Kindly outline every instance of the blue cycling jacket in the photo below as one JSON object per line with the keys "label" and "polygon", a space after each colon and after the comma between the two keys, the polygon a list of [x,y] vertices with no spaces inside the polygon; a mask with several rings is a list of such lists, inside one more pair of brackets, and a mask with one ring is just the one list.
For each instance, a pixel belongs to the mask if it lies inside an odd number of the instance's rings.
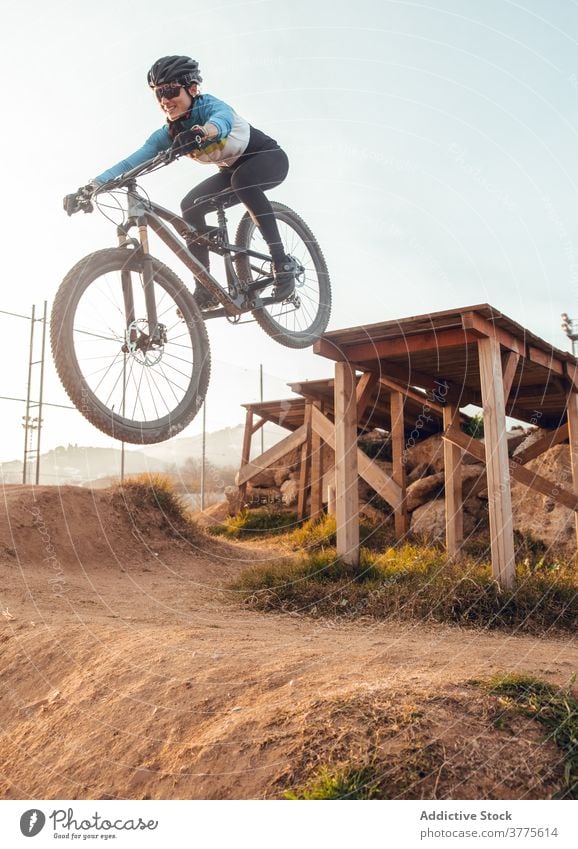
{"label": "blue cycling jacket", "polygon": [[[195,125],[203,125],[209,122],[219,130],[218,135],[203,145],[202,149],[193,152],[189,156],[199,162],[229,167],[245,152],[249,141],[251,128],[248,122],[240,116],[226,103],[209,94],[198,95],[194,100],[190,118],[182,123],[182,129],[189,129]],[[147,139],[142,147],[120,162],[93,178],[93,182],[102,183],[114,178],[154,157],[158,153],[168,149],[173,143],[166,125],[156,131]]]}

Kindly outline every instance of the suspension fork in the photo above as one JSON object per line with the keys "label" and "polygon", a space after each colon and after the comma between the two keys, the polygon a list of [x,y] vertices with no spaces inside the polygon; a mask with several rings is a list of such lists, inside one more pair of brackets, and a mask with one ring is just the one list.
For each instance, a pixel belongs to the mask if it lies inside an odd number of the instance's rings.
{"label": "suspension fork", "polygon": [[[127,262],[123,267],[121,271],[121,278],[125,313],[126,325],[127,330],[136,320],[135,312],[131,273],[127,265],[131,254],[127,254]],[[117,229],[117,233],[119,241],[119,246],[124,246],[131,243],[126,230],[121,225]],[[134,341],[132,338],[130,341]]]}
{"label": "suspension fork", "polygon": [[154,293],[153,268],[153,262],[149,252],[148,234],[146,217],[142,216],[137,219],[137,223],[139,234],[139,239],[141,246],[141,253],[143,260],[143,283],[149,332],[149,339],[155,339],[158,334],[158,327],[157,308]]}

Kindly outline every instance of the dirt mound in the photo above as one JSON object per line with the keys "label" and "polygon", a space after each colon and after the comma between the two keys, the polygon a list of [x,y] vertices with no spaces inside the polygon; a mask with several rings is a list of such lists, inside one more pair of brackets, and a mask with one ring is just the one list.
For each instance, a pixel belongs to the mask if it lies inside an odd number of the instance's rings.
{"label": "dirt mound", "polygon": [[[453,692],[471,677],[484,678],[501,671],[523,671],[566,685],[578,666],[578,649],[572,640],[527,637],[412,623],[318,621],[296,615],[265,614],[241,608],[221,586],[246,566],[276,556],[273,550],[211,540],[146,502],[115,499],[113,491],[92,491],[73,487],[32,489],[7,486],[0,521],[0,641],[4,695],[0,703],[0,793],[6,798],[255,798],[276,796],[306,779],[316,765],[339,757],[345,743],[361,752],[362,741],[373,740],[391,762],[396,751],[421,770],[420,745],[431,761],[423,793],[488,797],[501,793],[493,767],[480,768],[490,735],[507,773],[520,776],[510,790],[515,796],[547,795],[558,777],[556,754],[540,744],[522,773],[523,742],[505,741],[487,719],[482,695]],[[422,725],[399,714],[409,701],[425,712]],[[445,749],[452,766],[441,771],[436,758]],[[414,792],[396,778],[393,789],[402,795]],[[466,774],[469,760],[480,767]]]}

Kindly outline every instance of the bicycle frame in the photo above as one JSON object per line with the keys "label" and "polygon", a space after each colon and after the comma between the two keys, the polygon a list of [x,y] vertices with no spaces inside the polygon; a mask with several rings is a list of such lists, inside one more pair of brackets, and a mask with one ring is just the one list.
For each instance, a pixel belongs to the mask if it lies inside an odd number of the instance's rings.
{"label": "bicycle frame", "polygon": [[[151,337],[156,334],[158,326],[153,283],[152,266],[149,258],[148,226],[152,229],[159,237],[184,264],[211,295],[223,305],[222,309],[203,310],[203,318],[216,318],[225,316],[234,320],[242,314],[276,302],[274,297],[261,298],[258,292],[274,282],[272,276],[265,276],[256,283],[244,284],[239,279],[232,260],[232,254],[242,254],[266,262],[271,262],[271,256],[231,244],[227,241],[216,243],[209,238],[199,234],[195,227],[189,224],[180,216],[138,194],[135,180],[130,180],[125,183],[128,199],[128,213],[126,222],[116,228],[120,246],[137,245],[144,255],[143,278],[149,328],[153,328]],[[167,225],[166,220],[183,239],[194,237],[213,252],[223,255],[228,287],[228,292],[191,253]],[[134,304],[130,287],[130,275],[128,271],[122,278],[125,309],[128,327],[135,319]],[[227,237],[227,232],[224,205],[215,200],[214,205],[217,211],[219,230]],[[129,237],[129,232],[134,226],[138,228],[139,236],[138,240]]]}

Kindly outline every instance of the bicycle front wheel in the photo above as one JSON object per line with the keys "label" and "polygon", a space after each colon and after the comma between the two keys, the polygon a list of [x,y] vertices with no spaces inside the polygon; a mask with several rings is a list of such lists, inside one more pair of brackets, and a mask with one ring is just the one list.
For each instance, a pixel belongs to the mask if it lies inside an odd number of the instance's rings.
{"label": "bicycle front wheel", "polygon": [[[331,290],[329,276],[323,254],[313,234],[301,217],[285,205],[272,201],[271,205],[278,225],[285,252],[296,260],[299,266],[294,295],[285,302],[273,304],[254,311],[252,315],[265,332],[279,343],[292,348],[304,348],[312,345],[327,328],[331,311]],[[241,220],[237,231],[236,240],[237,245],[260,253],[269,254],[269,248],[251,217],[246,213]],[[235,261],[238,274],[241,280],[254,284],[263,277],[272,275],[271,262],[258,265],[254,259],[244,255],[238,255]],[[264,289],[261,294],[266,297],[273,293]]]}
{"label": "bicycle front wheel", "polygon": [[157,309],[157,325],[152,329],[148,325],[143,276],[144,264],[142,252],[122,247],[98,251],[81,260],[69,273],[57,292],[51,316],[51,343],[54,360],[61,382],[74,405],[92,424],[110,436],[129,443],[142,444],[161,442],[179,433],[194,417],[202,405],[208,386],[210,371],[209,342],[201,313],[185,285],[167,266],[150,257],[154,293]]}

